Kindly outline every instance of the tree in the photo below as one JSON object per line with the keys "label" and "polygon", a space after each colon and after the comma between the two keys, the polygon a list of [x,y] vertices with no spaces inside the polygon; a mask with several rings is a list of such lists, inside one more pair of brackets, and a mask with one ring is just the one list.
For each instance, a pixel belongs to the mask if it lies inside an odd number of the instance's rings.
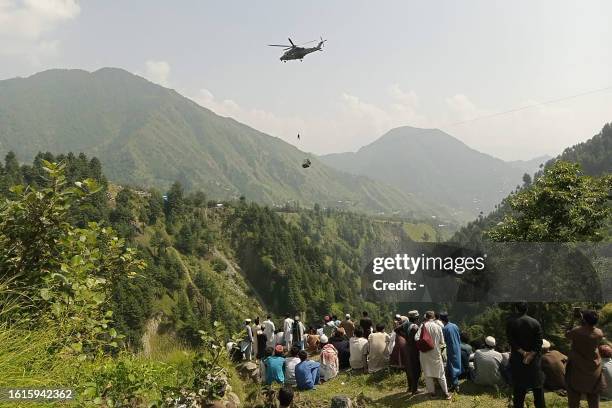
{"label": "tree", "polygon": [[183,214],[185,205],[184,198],[184,193],[182,185],[178,181],[173,183],[168,193],[165,208],[166,215],[172,222],[178,218]]}
{"label": "tree", "polygon": [[510,196],[508,202],[512,211],[505,216],[502,222],[488,231],[487,236],[494,241],[553,242],[574,242],[601,241],[605,235],[602,229],[612,214],[609,193],[612,188],[612,174],[596,178],[584,175],[581,171],[580,165],[561,161],[557,161],[545,170],[542,176],[529,187]]}
{"label": "tree", "polygon": [[0,204],[0,269],[8,280],[9,291],[1,294],[5,297],[14,294],[12,299],[0,299],[0,313],[3,305],[16,303],[20,306],[12,311],[18,315],[26,313],[29,321],[55,327],[60,331],[56,347],[79,354],[86,355],[109,346],[116,346],[117,332],[111,327],[112,315],[109,305],[113,282],[124,276],[131,276],[144,267],[132,248],[126,248],[124,241],[116,236],[111,228],[103,228],[93,221],[84,228],[75,227],[70,222],[70,209],[100,189],[94,180],[87,179],[70,187],[66,180],[64,164],[57,164],[44,161],[44,169],[48,174],[49,186],[42,188],[18,185],[11,188],[14,198]]}

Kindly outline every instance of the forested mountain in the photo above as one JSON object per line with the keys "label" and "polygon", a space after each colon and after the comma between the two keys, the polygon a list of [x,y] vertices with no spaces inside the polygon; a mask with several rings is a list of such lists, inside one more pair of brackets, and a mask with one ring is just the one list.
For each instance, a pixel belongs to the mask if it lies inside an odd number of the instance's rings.
{"label": "forested mountain", "polygon": [[472,149],[457,139],[437,129],[421,129],[410,127],[401,127],[391,130],[377,140],[353,153],[341,153],[321,156],[321,160],[332,167],[358,175],[365,175],[398,188],[407,193],[412,193],[429,201],[433,200],[463,212],[472,218],[482,212],[487,213],[520,182],[525,166],[530,168],[531,164],[511,164]]}
{"label": "forested mountain", "polygon": [[172,90],[161,87],[121,69],[104,68],[92,73],[80,70],[50,70],[28,77],[0,81],[0,155],[14,150],[19,160],[29,161],[39,152],[50,151],[57,154],[69,151],[78,151],[100,158],[107,177],[114,182],[167,189],[174,180],[179,180],[187,191],[201,189],[218,198],[236,198],[243,196],[261,203],[281,205],[289,201],[298,201],[307,207],[319,202],[322,206],[381,212],[399,211],[402,215],[418,217],[445,213],[438,205],[425,202],[409,192],[403,192],[361,176],[350,175],[329,167],[312,157],[312,167],[304,170],[301,165],[307,154],[277,138],[261,133],[232,119],[219,116]]}
{"label": "forested mountain", "polygon": [[361,295],[361,272],[374,254],[393,250],[409,240],[405,223],[379,220],[360,214],[315,206],[312,210],[289,207],[276,211],[242,199],[220,203],[208,199],[202,191],[186,193],[180,183],[174,182],[164,198],[158,190],[142,191],[109,184],[100,170],[100,162],[83,154],[54,156],[50,153],[37,155],[32,165],[18,165],[13,154],[8,154],[0,168],[0,197],[14,198],[9,185],[28,185],[35,188],[48,186],[48,178],[44,163],[61,160],[66,166],[65,171],[69,185],[88,177],[100,185],[100,190],[78,207],[71,208],[73,224],[85,226],[90,220],[111,226],[129,245],[138,249],[138,255],[147,265],[136,277],[120,276],[113,284],[111,308],[119,331],[126,334],[133,345],[138,346],[147,320],[157,315],[165,331],[176,332],[184,341],[197,342],[199,329],[210,330],[213,321],[223,321],[229,329],[237,329],[245,317],[263,316],[266,311],[280,316],[286,313],[303,313],[309,322],[318,322],[326,312],[341,315],[347,312],[355,315],[366,309],[374,316],[390,315],[389,307],[366,302]]}
{"label": "forested mountain", "polygon": [[563,153],[556,158],[547,162],[547,166],[558,160],[579,163],[585,173],[594,176],[599,176],[605,174],[612,174],[612,123],[607,123],[603,128],[600,133],[594,136],[589,140],[565,149]]}

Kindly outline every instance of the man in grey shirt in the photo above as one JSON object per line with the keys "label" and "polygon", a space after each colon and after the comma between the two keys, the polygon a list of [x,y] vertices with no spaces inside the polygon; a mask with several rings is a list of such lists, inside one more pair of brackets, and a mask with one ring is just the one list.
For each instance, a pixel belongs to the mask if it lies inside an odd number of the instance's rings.
{"label": "man in grey shirt", "polygon": [[485,348],[477,350],[474,355],[474,368],[472,372],[473,381],[477,384],[482,385],[499,385],[503,384],[502,369],[502,365],[503,357],[501,353],[497,352],[494,348],[496,344],[495,338],[490,336],[485,339]]}

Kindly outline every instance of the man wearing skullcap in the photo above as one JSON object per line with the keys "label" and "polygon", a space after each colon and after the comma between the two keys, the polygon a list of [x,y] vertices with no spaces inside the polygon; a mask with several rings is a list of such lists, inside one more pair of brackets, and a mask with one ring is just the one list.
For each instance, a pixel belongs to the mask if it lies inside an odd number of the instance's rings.
{"label": "man wearing skullcap", "polygon": [[502,373],[502,364],[503,358],[502,354],[495,350],[496,340],[492,335],[485,338],[485,348],[476,350],[474,357],[474,368],[472,372],[472,377],[474,382],[479,385],[496,386],[502,385],[504,383]]}
{"label": "man wearing skullcap", "polygon": [[550,342],[545,339],[544,338],[542,346],[542,370],[545,376],[544,385],[545,389],[553,391],[566,389],[565,377],[567,360],[568,357],[556,350],[550,350],[551,346]]}
{"label": "man wearing skullcap", "polygon": [[355,325],[351,318],[350,314],[346,314],[345,316],[345,320],[342,321],[340,325],[345,331],[346,336],[350,339],[354,335]]}

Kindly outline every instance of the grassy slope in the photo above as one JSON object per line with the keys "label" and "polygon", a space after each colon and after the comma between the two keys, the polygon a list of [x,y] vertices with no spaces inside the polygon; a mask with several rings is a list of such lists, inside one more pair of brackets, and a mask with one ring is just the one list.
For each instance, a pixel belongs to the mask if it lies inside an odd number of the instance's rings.
{"label": "grassy slope", "polygon": [[[383,407],[396,408],[413,406],[423,408],[445,407],[445,406],[461,408],[506,408],[508,401],[508,391],[478,386],[472,383],[462,383],[461,393],[454,395],[451,401],[437,400],[430,400],[424,395],[411,396],[405,392],[406,385],[405,375],[401,373],[362,375],[354,375],[343,373],[332,381],[321,385],[314,391],[297,393],[296,401],[306,406],[328,407],[332,397],[338,395],[345,395],[357,399],[362,393],[365,397],[364,402],[367,407]],[[547,407],[567,407],[567,399],[553,393],[546,393]],[[606,402],[599,405],[603,408],[612,408],[612,402]],[[533,400],[530,395],[526,406],[533,406]]]}

